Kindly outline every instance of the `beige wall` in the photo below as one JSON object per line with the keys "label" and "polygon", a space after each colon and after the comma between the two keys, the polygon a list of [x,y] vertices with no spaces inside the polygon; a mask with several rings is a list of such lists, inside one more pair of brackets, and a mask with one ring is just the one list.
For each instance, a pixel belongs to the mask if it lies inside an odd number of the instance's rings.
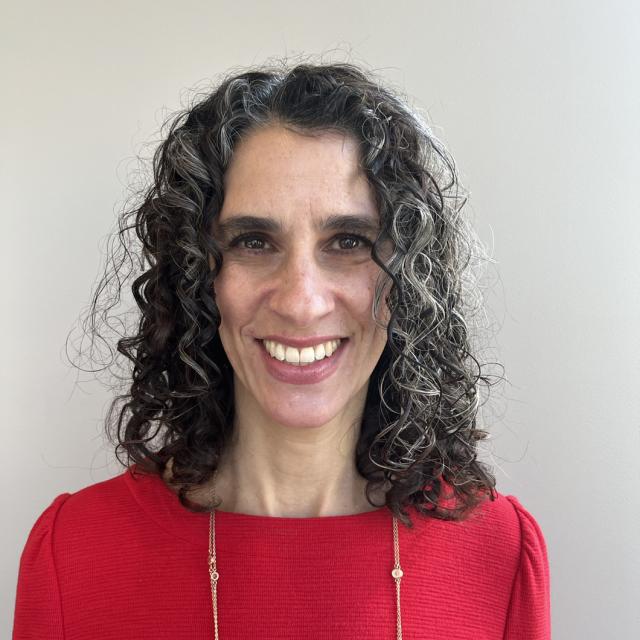
{"label": "beige wall", "polygon": [[36,517],[55,496],[118,472],[101,440],[101,421],[109,396],[87,375],[79,386],[63,355],[66,335],[86,303],[100,266],[100,247],[124,198],[134,157],[156,132],[165,108],[174,110],[185,90],[230,67],[258,62],[275,55],[343,51],[326,57],[367,61],[421,103],[454,153],[471,194],[470,212],[496,260],[489,302],[499,331],[496,341],[510,381],[494,399],[492,452],[501,492],[517,494],[543,527],[550,552],[554,639],[640,638],[640,583],[639,346],[640,308],[638,184],[640,177],[640,4],[633,2],[540,1],[376,2],[194,2],[69,2],[4,2],[0,18],[2,80],[0,165],[2,314],[2,513],[0,637],[9,637],[19,552]]}

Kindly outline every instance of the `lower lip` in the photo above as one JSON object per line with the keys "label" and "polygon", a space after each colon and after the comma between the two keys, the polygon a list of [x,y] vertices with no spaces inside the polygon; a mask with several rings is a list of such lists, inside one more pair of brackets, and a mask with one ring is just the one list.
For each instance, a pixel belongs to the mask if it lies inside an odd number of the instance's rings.
{"label": "lower lip", "polygon": [[257,340],[267,370],[273,377],[282,382],[299,385],[312,384],[317,383],[327,378],[333,374],[337,368],[342,355],[346,347],[348,340],[342,339],[337,349],[331,356],[307,365],[298,366],[273,358],[269,353],[261,340]]}

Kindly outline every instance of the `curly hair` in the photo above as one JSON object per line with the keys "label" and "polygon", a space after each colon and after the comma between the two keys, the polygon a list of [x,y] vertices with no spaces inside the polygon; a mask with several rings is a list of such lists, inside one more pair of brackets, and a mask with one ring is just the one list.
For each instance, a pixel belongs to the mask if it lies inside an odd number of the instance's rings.
{"label": "curly hair", "polygon": [[[356,453],[356,469],[367,481],[367,500],[374,489],[384,486],[386,506],[407,526],[413,526],[405,507],[413,506],[424,516],[456,520],[465,519],[482,500],[495,498],[495,479],[489,467],[478,459],[478,442],[489,434],[477,426],[480,384],[492,385],[473,353],[467,315],[479,294],[469,267],[481,244],[461,211],[468,197],[459,183],[454,160],[407,100],[360,65],[349,63],[317,64],[306,63],[265,65],[224,76],[215,89],[201,96],[169,122],[166,135],[152,157],[153,178],[136,202],[120,214],[118,238],[128,257],[137,256],[141,271],[130,286],[137,306],[136,331],[117,340],[117,351],[126,358],[131,369],[126,392],[113,399],[105,422],[120,462],[163,475],[170,460],[173,483],[184,506],[199,509],[188,499],[189,490],[210,480],[234,429],[233,373],[218,334],[220,318],[212,285],[222,265],[222,250],[210,229],[224,202],[223,177],[239,141],[258,128],[277,123],[302,132],[336,131],[352,135],[359,144],[361,166],[374,189],[380,217],[380,232],[370,256],[387,275],[386,284],[377,286],[372,311],[375,319],[383,297],[389,311],[386,346],[370,378]],[[123,282],[114,256],[91,301],[91,318],[99,314],[101,294],[117,280],[118,299]],[[141,248],[136,254],[127,232],[134,231]],[[394,247],[382,257],[382,245]]]}

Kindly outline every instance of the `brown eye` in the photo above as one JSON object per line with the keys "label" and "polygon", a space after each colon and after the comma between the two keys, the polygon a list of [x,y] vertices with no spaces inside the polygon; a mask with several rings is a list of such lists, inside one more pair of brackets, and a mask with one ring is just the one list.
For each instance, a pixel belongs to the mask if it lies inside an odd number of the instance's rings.
{"label": "brown eye", "polygon": [[264,241],[259,238],[250,238],[243,241],[243,246],[248,249],[253,250],[259,250],[263,248]]}
{"label": "brown eye", "polygon": [[352,252],[361,249],[370,247],[371,243],[368,239],[362,236],[354,234],[337,236],[335,240],[338,244],[339,250],[345,252]]}
{"label": "brown eye", "polygon": [[253,252],[262,252],[265,248],[266,241],[262,236],[244,234],[236,237],[231,240],[228,245],[230,249],[237,248]]}
{"label": "brown eye", "polygon": [[341,248],[346,249],[352,249],[356,248],[359,244],[359,240],[355,238],[351,237],[347,237],[345,238],[341,238],[339,241]]}

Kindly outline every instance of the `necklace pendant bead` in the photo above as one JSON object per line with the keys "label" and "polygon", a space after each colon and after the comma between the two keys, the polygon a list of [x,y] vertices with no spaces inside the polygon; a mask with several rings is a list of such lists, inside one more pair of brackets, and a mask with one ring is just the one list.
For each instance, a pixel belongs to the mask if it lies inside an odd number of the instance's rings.
{"label": "necklace pendant bead", "polygon": [[403,572],[401,568],[394,568],[391,573],[393,578],[396,579],[398,579],[402,577],[403,576]]}

